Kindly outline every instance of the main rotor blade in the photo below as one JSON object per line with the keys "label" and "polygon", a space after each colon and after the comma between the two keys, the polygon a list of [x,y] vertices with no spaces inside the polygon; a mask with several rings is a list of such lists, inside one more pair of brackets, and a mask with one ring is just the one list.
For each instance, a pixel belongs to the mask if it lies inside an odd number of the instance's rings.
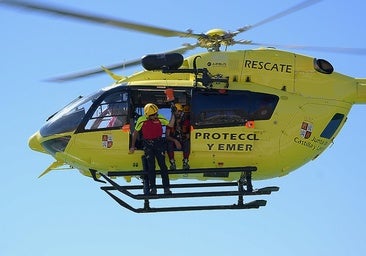
{"label": "main rotor blade", "polygon": [[337,53],[350,54],[361,55],[365,55],[366,53],[366,48],[353,48],[341,47],[315,46],[295,45],[290,45],[272,44],[256,43],[249,40],[240,40],[234,42],[237,44],[250,45],[268,47],[274,47],[290,49],[304,50],[315,51],[328,52]]}
{"label": "main rotor blade", "polygon": [[199,38],[202,34],[195,34],[190,30],[185,31],[187,32],[174,30],[131,22],[123,20],[119,20],[109,17],[105,17],[88,13],[83,13],[70,10],[54,6],[49,5],[16,0],[14,1],[4,0],[0,0],[0,4],[5,4],[14,7],[22,8],[52,14],[68,17],[74,18],[80,20],[92,22],[115,27],[138,31],[150,34],[158,35],[166,37],[184,37]]}
{"label": "main rotor blade", "polygon": [[[86,70],[80,72],[76,72],[71,74],[68,74],[52,78],[45,80],[48,82],[65,82],[74,80],[100,74],[105,72],[106,71],[101,68],[96,68],[92,69]],[[136,59],[130,61],[114,64],[105,67],[106,69],[111,70],[115,70],[119,68],[125,68],[137,65],[141,63],[141,59]]]}
{"label": "main rotor blade", "polygon": [[306,8],[319,2],[323,0],[306,0],[290,8],[280,12],[267,18],[252,25],[248,25],[238,29],[237,31],[231,33],[236,35],[242,32],[244,32],[254,28],[270,22],[288,15],[300,10]]}
{"label": "main rotor blade", "polygon": [[[105,70],[101,68],[93,68],[95,69],[91,69],[83,71],[65,75],[47,79],[48,82],[64,82],[78,79],[100,74],[105,73]],[[105,66],[105,68],[112,71],[117,69],[121,69],[134,66],[141,64],[141,59],[134,59],[136,60],[132,60],[124,62],[114,64],[107,66]],[[193,45],[189,44],[185,44],[184,46],[176,49],[165,52],[164,51],[165,54],[170,53],[178,53],[182,54],[199,46],[198,44]]]}

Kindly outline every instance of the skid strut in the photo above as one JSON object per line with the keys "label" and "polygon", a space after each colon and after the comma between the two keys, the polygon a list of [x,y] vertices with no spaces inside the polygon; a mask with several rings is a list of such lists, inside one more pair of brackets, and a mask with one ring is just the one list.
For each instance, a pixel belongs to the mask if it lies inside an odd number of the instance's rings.
{"label": "skid strut", "polygon": [[[108,176],[141,176],[146,174],[143,172],[125,172],[117,173],[115,172],[106,174],[91,170],[94,179],[100,182],[108,183],[108,185],[100,187],[121,206],[136,213],[168,212],[177,211],[217,210],[234,209],[255,209],[266,205],[266,200],[256,200],[245,203],[244,196],[252,196],[269,195],[273,192],[278,191],[278,187],[272,186],[254,190],[252,186],[251,176],[251,172],[257,169],[254,167],[246,167],[243,169],[235,168],[228,170],[232,172],[242,171],[242,178],[237,182],[206,182],[175,184],[170,184],[174,194],[166,195],[162,194],[152,195],[146,195],[142,193],[144,189],[144,185],[120,185]],[[205,205],[185,206],[151,207],[150,200],[169,199],[194,198],[215,197],[231,197],[236,195],[238,198],[237,204],[221,205]],[[125,200],[115,194],[118,192],[127,199],[143,201],[143,207],[139,208],[135,208]],[[188,172],[203,173],[209,171],[208,169],[192,169]],[[175,188],[181,191],[185,191],[195,189],[195,192],[174,192]],[[182,170],[169,171],[170,175],[174,173],[187,172]],[[223,188],[229,188],[236,187],[236,190],[223,190]],[[204,188],[210,191],[196,191]],[[215,168],[215,172],[224,171]],[[156,187],[161,190],[161,184]],[[98,179],[99,174],[103,179]],[[134,191],[140,191],[134,193]],[[222,190],[217,190],[219,188]]]}

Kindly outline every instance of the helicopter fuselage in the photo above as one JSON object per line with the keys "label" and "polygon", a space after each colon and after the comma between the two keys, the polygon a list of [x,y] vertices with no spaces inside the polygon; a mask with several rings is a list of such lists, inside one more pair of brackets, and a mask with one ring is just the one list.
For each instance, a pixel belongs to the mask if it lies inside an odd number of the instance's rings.
{"label": "helicopter fuselage", "polygon": [[[366,103],[365,80],[353,78],[334,72],[329,62],[293,53],[271,49],[259,49],[231,52],[208,52],[186,58],[179,70],[192,70],[192,72],[177,72],[173,70],[157,70],[143,71],[117,81],[113,85],[87,97],[80,98],[52,116],[40,130],[30,138],[30,148],[51,155],[57,160],[47,171],[63,165],[69,165],[81,171],[84,175],[91,176],[90,170],[113,174],[113,172],[142,170],[141,157],[144,153],[140,145],[134,154],[129,154],[131,132],[138,117],[143,114],[142,109],[145,104],[151,102],[157,104],[161,112],[169,118],[171,102],[166,100],[165,89],[172,89],[174,93],[174,101],[190,107],[191,132],[190,137],[190,167],[212,169],[211,173],[188,173],[171,175],[171,179],[189,178],[201,180],[213,179],[236,180],[240,179],[240,173],[216,173],[214,169],[248,166],[257,166],[257,171],[253,173],[253,179],[267,179],[285,175],[317,157],[330,145],[341,129],[353,104]],[[210,72],[208,81],[193,71],[201,68]],[[178,150],[175,154],[178,169],[182,169],[182,153]]]}

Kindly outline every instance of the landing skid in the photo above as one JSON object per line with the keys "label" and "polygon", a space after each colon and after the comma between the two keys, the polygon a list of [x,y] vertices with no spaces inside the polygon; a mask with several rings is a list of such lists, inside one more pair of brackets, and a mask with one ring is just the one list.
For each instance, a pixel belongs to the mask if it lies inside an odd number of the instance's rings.
{"label": "landing skid", "polygon": [[[96,181],[100,182],[109,183],[109,185],[100,187],[101,189],[114,199],[121,206],[136,213],[170,212],[179,211],[217,210],[225,210],[229,209],[233,210],[244,209],[256,209],[266,205],[267,201],[265,200],[256,200],[248,202],[244,202],[244,196],[253,196],[268,195],[279,190],[279,187],[272,186],[254,190],[252,185],[251,176],[251,172],[257,169],[254,167],[256,169],[246,168],[241,179],[237,182],[206,182],[175,184],[170,184],[174,194],[166,195],[162,194],[152,195],[148,195],[133,193],[133,191],[143,191],[144,187],[143,185],[126,185],[122,186],[112,180],[109,176],[116,176],[116,173],[106,175],[106,174],[91,170]],[[236,195],[238,199],[236,204],[220,205],[205,205],[183,206],[151,207],[149,201],[164,199],[200,198],[211,197],[230,197]],[[135,208],[125,200],[122,199],[115,194],[118,192],[128,200],[143,201],[143,207],[139,208]],[[211,188],[210,191],[180,192],[175,191],[193,190],[191,189],[198,190],[205,188]],[[209,170],[197,169],[193,169],[188,172],[200,172],[207,171]],[[236,187],[236,190],[223,190],[224,187]],[[157,185],[157,189],[162,191],[162,186]],[[97,175],[99,175],[104,179],[96,179]],[[238,171],[236,168],[228,171]],[[125,176],[126,173],[121,174],[117,176]],[[182,172],[179,170],[175,171],[175,173]],[[144,172],[137,172],[141,175]],[[218,187],[222,190],[217,191]],[[242,167],[240,171],[244,171]],[[215,170],[216,172],[221,170]],[[132,173],[128,173],[130,176]]]}

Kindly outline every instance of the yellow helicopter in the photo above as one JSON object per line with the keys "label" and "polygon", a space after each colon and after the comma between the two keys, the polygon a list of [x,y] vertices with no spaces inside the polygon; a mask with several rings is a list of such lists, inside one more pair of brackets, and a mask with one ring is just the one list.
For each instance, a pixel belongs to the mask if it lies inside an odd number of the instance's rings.
{"label": "yellow helicopter", "polygon": [[[84,175],[109,185],[100,187],[122,206],[136,213],[174,211],[240,209],[258,208],[267,204],[265,200],[244,201],[244,197],[266,195],[279,190],[276,186],[253,189],[252,180],[261,180],[284,176],[319,156],[330,145],[341,129],[353,104],[366,104],[366,78],[354,78],[336,72],[329,61],[273,48],[261,48],[252,50],[220,51],[221,48],[237,44],[248,45],[260,45],[247,40],[233,39],[239,34],[309,6],[319,1],[306,1],[257,23],[251,26],[245,26],[231,33],[220,29],[213,29],[203,34],[196,34],[191,31],[184,32],[75,12],[57,7],[21,1],[1,1],[11,7],[24,8],[85,20],[167,37],[183,37],[197,39],[196,44],[186,44],[179,48],[162,54],[147,55],[140,59],[112,66],[56,78],[56,80],[70,80],[104,72],[108,73],[115,81],[111,86],[102,89],[86,97],[79,97],[47,119],[42,128],[30,137],[29,145],[32,150],[51,155],[55,160],[40,176],[54,170],[77,169]],[[177,160],[177,169],[169,172],[170,179],[178,181],[172,187],[173,195],[160,194],[151,196],[132,192],[143,191],[143,185],[119,185],[115,178],[124,177],[127,182],[145,176],[142,145],[138,142],[135,154],[129,154],[132,133],[137,120],[143,113],[144,106],[151,102],[157,105],[162,113],[170,113],[171,107],[176,103],[189,107],[190,121],[190,169],[184,169],[181,162]],[[238,200],[236,204],[152,207],[149,201],[161,199],[197,198],[208,197],[226,197],[237,196]],[[116,68],[141,64],[145,70],[130,76],[121,76],[112,72]],[[182,54],[197,47],[205,48],[209,51],[184,58]],[[143,202],[143,207],[136,208],[123,198],[131,198]],[[175,159],[182,159],[182,151],[176,151]],[[236,187],[233,191],[225,188]]]}

